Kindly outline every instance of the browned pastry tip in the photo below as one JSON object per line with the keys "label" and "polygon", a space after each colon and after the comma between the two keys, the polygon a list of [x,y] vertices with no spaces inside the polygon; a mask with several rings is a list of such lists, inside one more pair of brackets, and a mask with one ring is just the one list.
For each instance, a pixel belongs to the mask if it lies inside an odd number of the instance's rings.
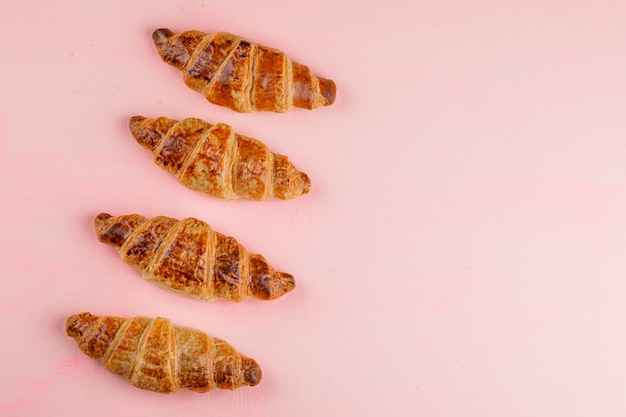
{"label": "browned pastry tip", "polygon": [[104,243],[111,245],[115,247],[121,246],[130,232],[128,229],[123,227],[119,224],[113,223],[114,219],[109,213],[99,213],[94,220],[94,228],[99,240]]}
{"label": "browned pastry tip", "polygon": [[309,193],[311,188],[311,182],[308,176],[304,173],[300,173],[299,179],[301,184],[300,186],[302,190],[302,195]]}
{"label": "browned pastry tip", "polygon": [[255,386],[262,380],[262,370],[255,360],[240,353],[225,341],[217,338],[211,337],[198,330],[173,325],[170,320],[160,317],[155,318],[137,317],[128,319],[114,316],[99,316],[85,312],[70,316],[66,321],[66,333],[75,340],[79,348],[87,355],[102,362],[107,370],[124,377],[135,386],[142,389],[169,394],[185,388],[198,392],[207,392],[213,389],[234,389],[245,386]]}
{"label": "browned pastry tip", "polygon": [[163,139],[171,128],[175,123],[175,121],[164,117],[160,117],[149,120],[142,116],[132,116],[129,122],[129,130],[137,142],[146,149],[152,151]]}
{"label": "browned pastry tip", "polygon": [[265,300],[272,300],[278,298],[294,289],[296,285],[294,277],[290,274],[276,271],[272,273],[266,273],[255,271],[252,275],[251,291],[253,296],[258,299]]}
{"label": "browned pastry tip", "polygon": [[147,218],[137,215],[130,215],[123,218],[115,218],[107,213],[99,213],[94,220],[94,228],[99,241],[115,248],[121,247],[129,236],[137,226],[145,222]]}
{"label": "browned pastry tip", "polygon": [[227,107],[238,112],[262,111],[285,112],[294,107],[312,109],[333,104],[336,94],[336,84],[331,80],[319,78],[306,66],[293,61],[282,51],[262,45],[227,32],[219,32],[211,34],[195,30],[174,33],[170,30],[161,28],[155,31],[152,36],[157,50],[163,61],[175,67],[181,71],[184,83],[190,88],[204,95],[207,100],[215,104]]}
{"label": "browned pastry tip", "polygon": [[167,42],[168,38],[174,35],[174,33],[170,30],[166,28],[159,28],[154,31],[152,35],[153,41],[157,44]]}
{"label": "browned pastry tip", "polygon": [[[146,118],[142,116],[134,116],[130,118],[129,123],[129,129],[134,137],[136,138],[140,136],[141,132],[141,122],[143,122]],[[138,140],[136,140],[144,146],[143,143]]]}
{"label": "browned pastry tip", "polygon": [[319,78],[319,83],[322,96],[326,99],[326,103],[323,105],[330,105],[334,103],[336,95],[336,84],[331,80]]}
{"label": "browned pastry tip", "polygon": [[98,240],[116,249],[119,254],[126,263],[141,271],[145,280],[184,295],[203,300],[223,299],[237,302],[252,297],[262,300],[272,300],[280,297],[293,290],[296,285],[294,277],[288,273],[276,271],[262,255],[250,253],[235,239],[215,231],[206,223],[194,218],[179,220],[163,216],[148,219],[138,214],[123,215],[116,217],[103,213],[94,218],[94,226]]}
{"label": "browned pastry tip", "polygon": [[188,62],[201,36],[200,32],[194,31],[190,31],[184,34],[177,35],[167,28],[161,28],[153,31],[152,38],[159,54],[164,61],[180,69]]}
{"label": "browned pastry tip", "polygon": [[94,227],[98,230],[102,230],[102,229],[109,219],[113,218],[110,214],[106,213],[99,213],[94,220]]}
{"label": "browned pastry tip", "polygon": [[256,361],[251,358],[245,357],[242,361],[243,379],[246,385],[251,386],[255,386],[259,384],[262,378],[262,372],[260,367]]}
{"label": "browned pastry tip", "polygon": [[77,339],[81,337],[87,329],[90,324],[96,321],[96,317],[87,312],[83,313],[75,314],[69,317],[66,321],[66,331],[67,335],[75,339]]}

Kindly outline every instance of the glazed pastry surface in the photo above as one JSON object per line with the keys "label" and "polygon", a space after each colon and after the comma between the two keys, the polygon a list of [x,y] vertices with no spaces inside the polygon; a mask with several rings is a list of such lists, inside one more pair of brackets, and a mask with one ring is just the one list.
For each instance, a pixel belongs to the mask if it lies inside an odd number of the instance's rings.
{"label": "glazed pastry surface", "polygon": [[294,289],[296,284],[293,275],[275,271],[261,255],[250,253],[232,237],[227,236],[215,231],[206,223],[194,218],[179,220],[163,216],[150,219],[137,214],[125,215],[114,217],[106,213],[101,213],[94,219],[94,228],[99,241],[115,248],[126,263],[141,271],[145,280],[178,293],[202,300],[222,299],[236,302],[252,297],[263,300],[271,300],[280,297]]}
{"label": "glazed pastry surface", "polygon": [[225,341],[217,338],[211,337],[198,330],[174,326],[169,319],[161,318],[134,317],[129,319],[112,316],[99,316],[84,312],[69,317],[66,322],[66,334],[75,339],[80,349],[87,355],[102,362],[109,372],[123,376],[133,385],[141,389],[164,393],[172,393],[184,388],[199,392],[207,392],[216,388],[230,390],[244,386],[255,386],[261,381],[262,373],[256,361],[241,354]]}
{"label": "glazed pastry surface", "polygon": [[271,152],[267,146],[255,139],[236,134],[230,126],[221,123],[213,125],[200,119],[190,118],[179,121],[164,117],[150,118],[135,116],[130,119],[129,128],[136,141],[143,147],[152,152],[154,162],[163,169],[175,175],[178,181],[186,187],[225,200],[231,200],[239,198],[251,200],[264,200],[271,198],[286,200],[298,197],[310,191],[311,183],[307,175],[297,170],[287,157]]}
{"label": "glazed pastry surface", "polygon": [[307,66],[294,62],[281,51],[261,45],[233,34],[222,32],[210,34],[195,30],[191,30],[176,34],[168,29],[157,29],[152,36],[157,50],[163,61],[179,69],[183,76],[184,83],[190,88],[203,94],[209,102],[241,112],[263,111],[284,112],[294,107],[309,109],[330,105],[335,101],[336,84],[331,80],[316,77]]}

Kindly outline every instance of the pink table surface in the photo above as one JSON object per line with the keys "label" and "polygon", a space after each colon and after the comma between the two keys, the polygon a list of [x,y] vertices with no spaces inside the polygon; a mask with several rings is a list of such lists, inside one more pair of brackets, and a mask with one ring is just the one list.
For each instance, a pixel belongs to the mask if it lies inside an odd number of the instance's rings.
{"label": "pink table surface", "polygon": [[[337,1],[55,1],[4,1],[0,3],[0,46],[3,75],[0,79],[1,270],[0,411],[1,416],[470,416],[625,416],[626,408],[626,3],[622,1]],[[150,285],[93,236],[92,219],[100,212],[199,217],[297,277],[297,290],[275,302],[209,303],[187,299]],[[64,331],[65,317],[81,311],[124,316],[161,316],[225,339],[263,366],[264,380],[254,388],[199,394],[187,391],[167,396],[139,390],[80,352]],[[282,114],[239,114],[211,104],[183,85],[179,74],[157,57],[149,35],[157,27],[233,32],[282,50],[339,86],[333,107]],[[187,189],[154,165],[149,154],[134,143],[126,127],[128,118],[136,114],[224,122],[286,155],[313,179],[312,193],[294,201],[224,202]]]}

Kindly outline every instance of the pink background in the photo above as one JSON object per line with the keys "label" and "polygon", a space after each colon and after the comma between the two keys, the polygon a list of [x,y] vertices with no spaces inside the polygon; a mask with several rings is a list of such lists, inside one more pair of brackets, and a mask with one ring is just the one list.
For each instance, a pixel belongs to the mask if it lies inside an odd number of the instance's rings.
{"label": "pink background", "polygon": [[[54,1],[3,0],[0,4],[0,45],[3,73],[0,82],[1,271],[0,415],[178,416],[626,416],[626,3],[622,1],[487,1],[417,0],[293,2],[284,0]],[[147,284],[110,249],[95,240],[91,221],[100,211],[200,218],[268,259],[277,268],[296,275],[298,289],[275,302],[207,303],[184,298]],[[65,317],[86,310],[96,314],[161,316],[225,339],[261,364],[265,376],[258,387],[200,395],[187,391],[168,396],[138,390],[81,353],[64,331]],[[176,70],[160,62],[149,35],[157,27],[229,31],[282,50],[338,85],[337,103],[328,108],[279,114],[239,114],[212,104],[184,86]],[[202,118],[213,123],[224,122],[286,155],[313,179],[312,193],[293,201],[225,202],[186,189],[152,163],[151,156],[133,141],[125,125],[132,115]]]}

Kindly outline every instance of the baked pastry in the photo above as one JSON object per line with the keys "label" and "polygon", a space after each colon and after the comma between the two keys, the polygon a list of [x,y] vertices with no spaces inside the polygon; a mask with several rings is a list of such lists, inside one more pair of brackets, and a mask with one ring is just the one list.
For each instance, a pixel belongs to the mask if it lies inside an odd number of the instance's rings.
{"label": "baked pastry", "polygon": [[195,30],[174,34],[170,29],[157,29],[152,36],[155,45],[163,61],[179,69],[183,76],[183,80],[188,87],[203,94],[212,103],[227,107],[239,112],[263,111],[284,112],[294,107],[309,109],[330,105],[335,101],[336,85],[332,80],[319,78],[312,74],[309,68],[291,60],[282,52],[226,32],[210,34]]}
{"label": "baked pastry", "polygon": [[66,334],[75,339],[80,349],[89,356],[102,362],[108,371],[123,376],[138,388],[163,393],[172,393],[184,388],[199,392],[207,392],[215,388],[232,390],[244,386],[256,386],[262,378],[262,372],[256,361],[241,354],[225,341],[220,339],[211,337],[200,331],[188,328],[174,326],[169,319],[161,318],[134,317],[129,319],[112,316],[101,317],[85,312],[68,317],[66,324]]}
{"label": "baked pastry", "polygon": [[126,263],[140,270],[146,280],[170,290],[203,300],[222,299],[238,302],[249,297],[265,300],[273,300],[295,289],[295,281],[292,275],[274,270],[261,255],[250,253],[233,238],[214,231],[207,223],[194,218],[179,220],[162,216],[151,219],[135,214],[114,217],[104,212],[95,217],[94,226],[99,241],[115,248]]}
{"label": "baked pastry", "polygon": [[129,126],[132,135],[139,144],[152,152],[154,162],[162,168],[175,175],[179,182],[189,188],[226,200],[240,198],[252,200],[263,200],[273,197],[285,200],[292,199],[309,192],[311,184],[309,177],[296,169],[286,156],[272,153],[267,146],[255,139],[236,134],[230,126],[221,123],[214,125],[197,118],[189,118],[179,121],[161,117],[150,119],[140,116],[135,116],[130,119]]}

